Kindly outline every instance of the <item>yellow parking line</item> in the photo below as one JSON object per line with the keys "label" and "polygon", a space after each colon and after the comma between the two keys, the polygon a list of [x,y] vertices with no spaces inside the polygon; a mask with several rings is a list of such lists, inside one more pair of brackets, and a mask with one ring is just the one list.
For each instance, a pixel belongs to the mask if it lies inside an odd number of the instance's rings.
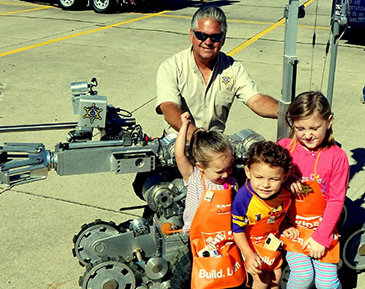
{"label": "yellow parking line", "polygon": [[[80,36],[107,29],[129,23],[161,15],[168,17],[175,17],[171,15],[162,15],[168,12],[170,12],[169,9],[161,12],[148,15],[138,18],[121,22],[90,30],[82,32],[51,40],[20,48],[2,53],[0,53],[0,57],[6,56],[38,47],[69,39]],[[257,34],[248,40],[237,47],[226,53],[231,56],[235,55],[237,53],[253,43],[257,40],[276,28],[281,25],[285,24],[285,18],[281,18],[277,23],[275,23],[266,29]],[[53,8],[51,5],[46,7],[38,8],[26,10],[22,10],[25,11],[39,10],[42,9]],[[232,22],[239,22],[261,24],[265,24],[264,22],[237,21],[233,20]],[[314,0],[308,0],[304,5],[305,7],[312,3]],[[4,13],[0,15],[4,15],[18,12],[10,12],[8,13]],[[0,2],[1,5],[8,2]],[[265,23],[270,24],[272,23]]]}
{"label": "yellow parking line", "polygon": [[[282,25],[285,23],[286,19],[283,17],[277,22],[266,29],[260,32],[251,38],[235,48],[228,52],[227,55],[232,56],[236,54],[245,48],[253,43],[257,40],[273,30]],[[313,1],[314,0],[309,0],[303,4],[306,7],[312,3]]]}
{"label": "yellow parking line", "polygon": [[37,7],[40,5],[36,4],[28,4],[18,3],[4,2],[0,2],[0,4],[6,5],[21,6],[30,6],[34,7],[37,6]]}
{"label": "yellow parking line", "polygon": [[51,8],[55,8],[51,6],[47,6],[45,7],[41,7],[29,9],[23,10],[14,11],[10,12],[0,13],[0,16],[7,15],[15,14],[20,13],[32,11],[42,10]]}
{"label": "yellow parking line", "polygon": [[284,24],[285,22],[285,18],[282,19],[273,25],[262,31],[243,43],[235,48],[228,52],[227,55],[232,56],[236,54],[263,36],[273,30],[279,26]]}
{"label": "yellow parking line", "polygon": [[125,21],[118,23],[105,26],[90,30],[82,32],[51,40],[24,47],[20,48],[14,50],[1,53],[0,52],[0,57],[6,56],[9,55],[28,50],[38,47],[69,39],[80,36],[100,31],[125,24],[149,18],[160,15],[171,11],[167,10],[166,10],[161,12],[148,15],[138,18]]}

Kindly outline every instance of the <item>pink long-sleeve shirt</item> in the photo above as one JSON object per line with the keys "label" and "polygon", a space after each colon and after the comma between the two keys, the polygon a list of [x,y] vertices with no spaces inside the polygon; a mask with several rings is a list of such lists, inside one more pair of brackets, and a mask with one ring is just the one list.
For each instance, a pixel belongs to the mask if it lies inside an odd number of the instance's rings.
{"label": "pink long-sleeve shirt", "polygon": [[[326,149],[322,150],[317,167],[318,182],[322,192],[327,202],[326,208],[323,213],[323,218],[316,231],[312,234],[312,238],[317,242],[328,248],[333,238],[333,233],[342,211],[348,185],[349,175],[349,163],[346,153],[339,147],[336,145]],[[294,166],[294,174],[299,177],[304,181],[313,180],[314,178],[314,170],[316,159],[318,155],[318,151],[309,151],[299,143],[298,144],[291,154]],[[286,138],[279,141],[278,144],[288,149],[291,139]]]}

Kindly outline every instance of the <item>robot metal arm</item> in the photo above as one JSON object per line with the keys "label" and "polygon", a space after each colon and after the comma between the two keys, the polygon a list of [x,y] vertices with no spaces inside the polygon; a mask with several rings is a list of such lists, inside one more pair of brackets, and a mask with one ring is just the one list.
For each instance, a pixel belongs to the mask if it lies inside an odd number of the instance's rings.
{"label": "robot metal arm", "polygon": [[45,149],[43,144],[29,143],[5,143],[0,149],[0,182],[11,186],[18,185],[34,181],[45,179],[52,163],[52,153],[46,150]]}
{"label": "robot metal arm", "polygon": [[[174,150],[175,137],[167,136],[161,139],[152,139],[143,133],[141,126],[136,124],[130,113],[107,104],[106,97],[97,95],[93,88],[97,85],[96,78],[89,82],[79,82],[71,84],[72,98],[74,113],[78,115],[78,123],[46,124],[26,126],[0,127],[0,132],[53,129],[75,127],[68,134],[66,143],[57,143],[54,152],[47,150],[42,143],[5,143],[0,148],[0,182],[10,186],[18,185],[39,180],[46,179],[49,170],[54,169],[58,175],[69,175],[95,173],[113,171],[117,173],[134,173],[154,171],[157,167],[175,167]],[[235,152],[235,164],[241,164],[251,143],[264,139],[263,137],[250,130],[243,130],[229,137]],[[94,129],[98,129],[100,133],[100,140],[96,141],[92,140]]]}
{"label": "robot metal arm", "polygon": [[0,182],[12,186],[18,185],[47,178],[48,170],[55,169],[58,175],[68,175],[94,173],[112,171],[119,173],[126,173],[147,172],[155,169],[156,163],[156,156],[158,149],[158,144],[155,143],[142,147],[135,146],[131,147],[124,147],[120,141],[102,141],[98,142],[74,143],[61,143],[56,145],[55,153],[45,149],[44,144],[20,143],[5,143],[0,149]]}

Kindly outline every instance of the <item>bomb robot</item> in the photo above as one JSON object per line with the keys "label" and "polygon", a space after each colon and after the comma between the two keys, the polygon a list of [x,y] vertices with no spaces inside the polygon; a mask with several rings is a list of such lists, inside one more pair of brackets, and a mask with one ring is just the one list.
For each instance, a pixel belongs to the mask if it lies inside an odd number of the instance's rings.
{"label": "bomb robot", "polygon": [[[98,84],[95,78],[88,82],[71,83],[73,111],[78,115],[78,123],[49,124],[0,127],[0,132],[22,131],[65,128],[73,128],[68,134],[66,143],[57,143],[53,152],[47,150],[42,143],[4,143],[0,148],[0,182],[12,186],[45,179],[49,170],[53,169],[61,176],[66,175],[83,174],[113,171],[118,174],[129,173],[136,173],[136,178],[133,185],[136,195],[146,201],[148,205],[145,216],[119,224],[98,220],[82,226],[80,232],[73,237],[74,248],[72,252],[82,266],[86,266],[86,270],[79,280],[79,284],[83,289],[162,288],[189,288],[191,264],[188,253],[188,236],[181,231],[183,225],[182,216],[185,205],[186,190],[174,159],[174,144],[175,138],[170,135],[153,139],[146,135],[129,112],[107,104],[106,96],[101,96],[93,89]],[[234,164],[237,169],[241,168],[250,144],[265,139],[248,128],[228,137],[234,149]],[[99,130],[100,140],[93,140],[93,130]]]}

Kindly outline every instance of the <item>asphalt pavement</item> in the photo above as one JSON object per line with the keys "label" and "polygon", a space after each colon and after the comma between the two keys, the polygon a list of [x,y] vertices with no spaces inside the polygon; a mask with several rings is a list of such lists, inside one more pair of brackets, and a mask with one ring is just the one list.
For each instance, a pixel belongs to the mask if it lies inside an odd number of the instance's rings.
{"label": "asphalt pavement", "polygon": [[[202,2],[173,2],[143,11],[128,9],[109,14],[99,14],[89,9],[78,11],[65,11],[50,3],[14,0],[0,1],[0,126],[65,122],[77,122],[77,116],[73,113],[70,84],[74,82],[89,81],[95,76],[98,81],[97,92],[107,98],[109,103],[129,111],[150,137],[159,137],[162,131],[162,117],[154,112],[156,89],[155,82],[158,65],[173,54],[189,47],[190,18]],[[86,271],[72,255],[73,239],[82,225],[98,219],[119,223],[142,216],[143,210],[138,207],[146,204],[135,195],[132,186],[134,174],[116,174],[112,172],[61,176],[51,169],[47,179],[10,188],[0,183],[1,259],[0,266],[0,288],[61,289],[78,289],[78,278]],[[347,154],[350,162],[350,181],[346,199],[347,214],[342,228],[344,238],[363,225],[365,218],[365,147],[365,105],[360,100],[365,81],[365,50],[361,33],[353,32],[350,36],[345,34],[338,42],[338,47],[332,108],[335,115],[334,126],[335,137]],[[221,6],[228,18],[228,34],[223,50],[244,64],[262,92],[281,100],[285,27],[283,19],[284,9],[289,0],[242,1],[209,1]],[[299,61],[296,86],[297,93],[308,90],[321,90],[326,94],[331,53],[326,54],[326,45],[330,38],[331,2],[298,1],[306,6],[306,16],[298,21],[296,54]],[[226,133],[232,134],[248,127],[269,140],[276,140],[277,120],[259,118],[240,102],[235,102],[229,117]],[[42,143],[53,152],[57,143],[66,141],[68,129],[50,131],[0,133],[0,145],[11,142],[26,143]],[[343,288],[365,288],[364,259],[362,255],[359,264],[351,263],[355,268],[340,271]],[[312,46],[314,32],[317,42]],[[96,161],[90,165],[99,166]]]}

